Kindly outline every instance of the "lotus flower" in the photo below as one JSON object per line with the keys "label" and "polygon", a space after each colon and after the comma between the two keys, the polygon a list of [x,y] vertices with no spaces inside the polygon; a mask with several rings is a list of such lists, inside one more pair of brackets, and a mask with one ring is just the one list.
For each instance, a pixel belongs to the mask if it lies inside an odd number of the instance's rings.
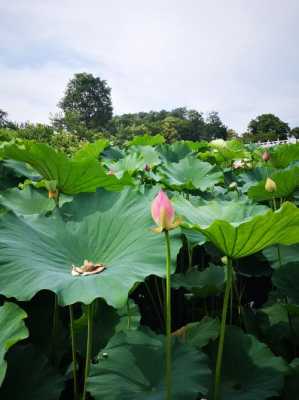
{"label": "lotus flower", "polygon": [[155,222],[158,226],[157,228],[153,228],[153,231],[159,233],[163,231],[167,231],[176,228],[180,223],[179,219],[175,220],[175,211],[173,206],[167,195],[161,190],[155,198],[152,203],[151,210],[152,217]]}
{"label": "lotus flower", "polygon": [[267,178],[265,185],[265,190],[268,192],[275,192],[277,189],[276,183],[271,178]]}

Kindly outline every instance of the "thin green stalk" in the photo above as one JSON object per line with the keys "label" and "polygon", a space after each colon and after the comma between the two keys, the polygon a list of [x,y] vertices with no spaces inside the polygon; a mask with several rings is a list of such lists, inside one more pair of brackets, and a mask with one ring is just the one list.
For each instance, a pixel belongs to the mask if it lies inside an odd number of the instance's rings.
{"label": "thin green stalk", "polygon": [[170,240],[168,231],[165,231],[166,251],[166,344],[165,363],[166,371],[165,369],[166,377],[166,395],[165,400],[171,400],[172,392],[172,383],[171,368],[172,362],[171,357],[172,359],[171,348],[171,313],[171,261],[170,244]]}
{"label": "thin green stalk", "polygon": [[[161,314],[162,326],[164,326],[163,318],[164,316],[164,309],[163,300],[161,295],[160,290],[158,279],[155,275],[154,277],[155,285],[158,298],[160,307]],[[162,283],[163,285],[163,282]]]}
{"label": "thin green stalk", "polygon": [[232,260],[228,257],[227,268],[227,279],[225,291],[224,298],[222,313],[219,342],[217,355],[215,375],[214,395],[213,398],[215,400],[220,400],[220,394],[221,376],[222,360],[224,344],[225,335],[226,321],[229,302],[230,294],[232,286]]}
{"label": "thin green stalk", "polygon": [[52,356],[52,360],[55,365],[56,362],[56,345],[57,339],[56,341],[57,336],[58,316],[58,303],[57,296],[58,295],[54,294],[54,301],[53,314],[52,331],[51,352]]}
{"label": "thin green stalk", "polygon": [[93,303],[92,303],[87,306],[87,313],[88,321],[87,334],[86,355],[85,371],[84,378],[84,386],[82,400],[86,400],[86,394],[87,382],[90,368],[92,351],[93,330]]}
{"label": "thin green stalk", "polygon": [[130,308],[129,297],[127,300],[127,313],[128,317],[127,324],[127,328],[130,329],[131,327],[131,315]]}
{"label": "thin green stalk", "polygon": [[78,391],[77,372],[77,362],[76,349],[75,340],[74,321],[74,317],[73,306],[71,305],[69,306],[70,324],[71,344],[72,349],[73,373],[73,379],[74,399],[77,400],[78,396]]}

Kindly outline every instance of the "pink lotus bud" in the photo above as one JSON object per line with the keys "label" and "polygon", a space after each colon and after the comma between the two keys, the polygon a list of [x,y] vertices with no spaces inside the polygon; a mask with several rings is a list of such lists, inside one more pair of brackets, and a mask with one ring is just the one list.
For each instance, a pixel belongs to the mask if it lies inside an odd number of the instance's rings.
{"label": "pink lotus bud", "polygon": [[148,171],[146,172],[150,171],[150,166],[147,164],[145,164],[144,169],[144,171]]}
{"label": "pink lotus bud", "polygon": [[271,157],[269,152],[267,151],[265,151],[262,155],[263,162],[264,161],[266,162],[269,161]]}
{"label": "pink lotus bud", "polygon": [[180,223],[180,221],[175,221],[175,211],[173,206],[167,195],[161,190],[155,198],[152,203],[151,210],[152,217],[155,222],[159,227],[154,229],[155,232],[161,232],[165,230],[170,230],[176,228]]}

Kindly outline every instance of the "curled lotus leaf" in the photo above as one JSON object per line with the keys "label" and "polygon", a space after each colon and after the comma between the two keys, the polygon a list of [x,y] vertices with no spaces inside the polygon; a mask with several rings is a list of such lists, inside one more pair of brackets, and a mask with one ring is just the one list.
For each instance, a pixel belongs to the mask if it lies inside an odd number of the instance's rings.
{"label": "curled lotus leaf", "polygon": [[280,209],[274,212],[262,206],[235,201],[227,202],[212,202],[204,206],[197,207],[187,200],[182,198],[177,198],[174,203],[177,213],[183,217],[184,221],[183,226],[201,232],[220,250],[226,255],[232,258],[241,258],[258,252],[271,245],[278,244],[291,245],[299,242],[299,209],[293,204],[288,202],[284,203]]}

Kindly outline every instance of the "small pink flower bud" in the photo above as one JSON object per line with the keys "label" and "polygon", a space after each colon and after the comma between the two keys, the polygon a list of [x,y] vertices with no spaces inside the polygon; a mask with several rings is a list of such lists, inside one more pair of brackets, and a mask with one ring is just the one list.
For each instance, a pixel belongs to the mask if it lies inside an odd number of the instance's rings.
{"label": "small pink flower bud", "polygon": [[266,162],[269,161],[271,157],[269,152],[267,151],[265,151],[262,155],[263,162],[264,161]]}
{"label": "small pink flower bud", "polygon": [[155,232],[161,232],[165,230],[169,230],[173,229],[179,225],[180,221],[175,221],[175,211],[173,206],[167,195],[161,190],[155,198],[152,203],[151,210],[152,217],[155,222],[158,226],[158,228],[155,228]]}
{"label": "small pink flower bud", "polygon": [[148,171],[146,172],[150,171],[150,166],[147,164],[145,164],[144,169],[144,171]]}

